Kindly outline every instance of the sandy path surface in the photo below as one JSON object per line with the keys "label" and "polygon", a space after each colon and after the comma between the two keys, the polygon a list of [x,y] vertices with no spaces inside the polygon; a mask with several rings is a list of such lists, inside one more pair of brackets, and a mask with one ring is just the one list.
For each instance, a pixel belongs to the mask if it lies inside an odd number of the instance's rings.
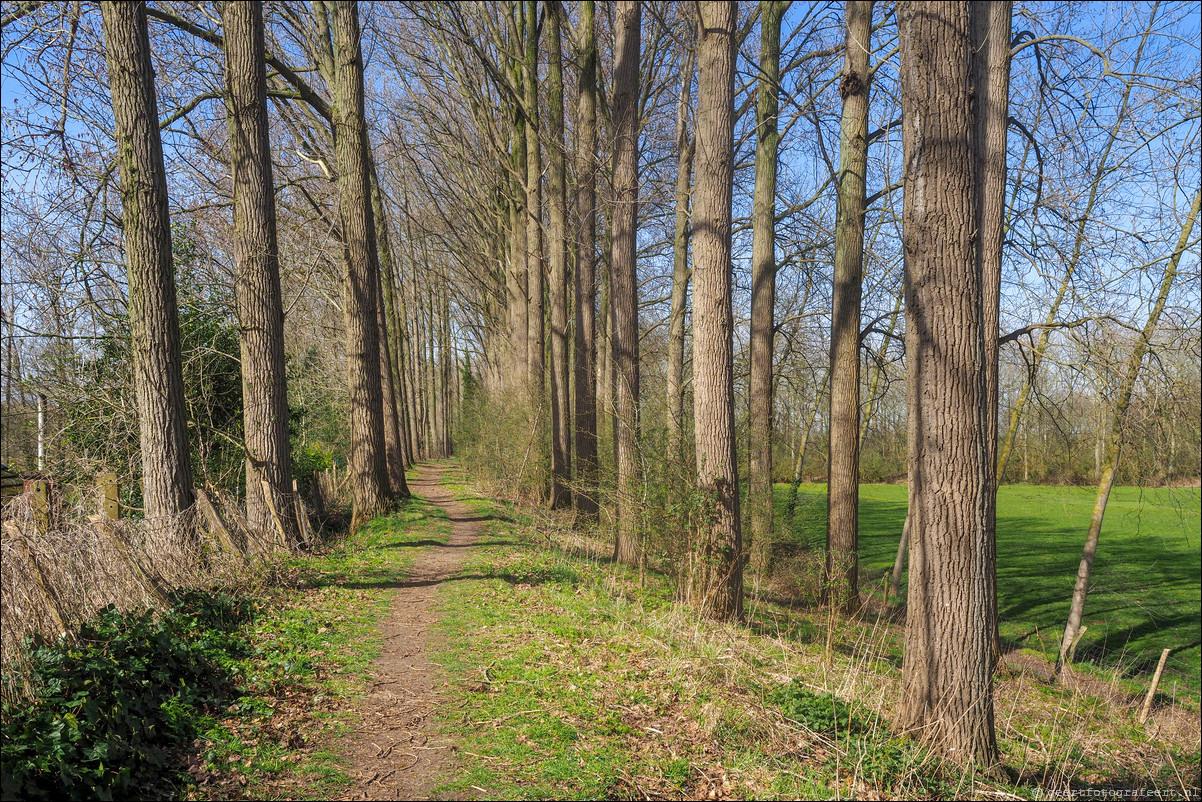
{"label": "sandy path surface", "polygon": [[360,800],[428,799],[438,777],[454,763],[454,746],[437,733],[436,720],[445,683],[429,658],[432,636],[431,629],[437,618],[431,609],[439,584],[457,574],[470,545],[479,537],[483,522],[438,484],[444,470],[439,466],[425,465],[418,468],[418,478],[409,484],[411,491],[443,509],[451,519],[452,529],[447,546],[425,546],[405,578],[398,582],[389,618],[382,625],[384,651],[374,666],[375,678],[362,705],[360,726],[346,736],[339,749],[352,761],[350,773],[359,783],[344,799]]}

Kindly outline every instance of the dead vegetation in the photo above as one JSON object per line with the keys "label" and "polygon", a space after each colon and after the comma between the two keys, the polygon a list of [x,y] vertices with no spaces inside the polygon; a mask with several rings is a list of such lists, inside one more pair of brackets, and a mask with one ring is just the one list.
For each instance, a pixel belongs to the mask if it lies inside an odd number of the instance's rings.
{"label": "dead vegetation", "polygon": [[[196,506],[175,520],[113,519],[89,513],[83,501],[72,506],[61,505],[49,515],[40,512],[31,493],[21,493],[4,504],[0,545],[0,613],[4,623],[0,640],[0,660],[5,678],[0,691],[6,701],[28,696],[30,691],[23,656],[27,639],[36,635],[52,638],[68,637],[95,612],[111,605],[119,610],[164,609],[172,591],[206,587],[243,588],[263,575],[257,568],[292,549],[275,530],[256,530],[247,523],[236,500],[212,489],[198,492]],[[328,476],[322,478],[328,507],[335,508],[346,489]],[[73,494],[86,500],[87,492]]]}

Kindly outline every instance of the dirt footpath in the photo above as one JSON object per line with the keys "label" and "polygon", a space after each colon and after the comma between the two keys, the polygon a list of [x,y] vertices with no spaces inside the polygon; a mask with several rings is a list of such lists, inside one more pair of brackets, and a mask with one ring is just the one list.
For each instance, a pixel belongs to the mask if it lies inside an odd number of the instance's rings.
{"label": "dirt footpath", "polygon": [[343,799],[354,800],[428,799],[439,775],[448,769],[454,760],[453,745],[438,736],[436,722],[444,685],[437,667],[430,660],[432,626],[437,619],[431,609],[439,584],[457,574],[469,547],[478,538],[483,524],[438,483],[444,469],[429,465],[418,468],[418,478],[409,484],[411,491],[443,509],[451,519],[452,529],[447,546],[426,546],[395,593],[390,616],[383,624],[384,650],[374,667],[375,678],[362,705],[360,726],[346,736],[339,749],[351,762],[350,774],[359,782]]}

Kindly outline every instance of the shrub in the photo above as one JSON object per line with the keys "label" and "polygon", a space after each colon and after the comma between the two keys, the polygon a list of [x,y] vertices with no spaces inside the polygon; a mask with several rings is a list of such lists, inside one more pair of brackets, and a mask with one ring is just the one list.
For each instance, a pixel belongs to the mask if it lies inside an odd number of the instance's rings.
{"label": "shrub", "polygon": [[208,706],[220,704],[233,689],[230,662],[248,648],[234,628],[250,615],[248,603],[227,595],[192,591],[175,595],[170,611],[158,617],[149,611],[123,613],[110,605],[81,627],[73,639],[52,640],[38,636],[27,641],[28,655],[38,692],[31,704],[3,703],[0,790],[4,798],[39,799],[113,799],[131,795],[173,770],[178,748],[196,736],[196,715]]}

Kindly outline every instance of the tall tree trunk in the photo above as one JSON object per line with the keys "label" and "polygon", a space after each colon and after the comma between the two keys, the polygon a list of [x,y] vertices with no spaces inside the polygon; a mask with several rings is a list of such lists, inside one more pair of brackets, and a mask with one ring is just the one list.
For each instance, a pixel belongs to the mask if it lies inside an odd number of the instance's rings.
{"label": "tall tree trunk", "polygon": [[[530,409],[535,426],[537,439],[534,448],[540,459],[545,459],[541,447],[544,429],[543,416],[545,385],[544,258],[542,228],[541,193],[542,166],[540,140],[538,76],[538,49],[539,36],[537,0],[526,0],[524,81],[526,123],[525,127],[527,164],[526,197],[528,326],[527,377]],[[546,487],[536,487],[536,498],[543,500]]]}
{"label": "tall tree trunk", "polygon": [[135,383],[139,419],[144,507],[147,519],[160,519],[174,530],[177,518],[192,506],[194,498],[181,365],[181,352],[167,189],[145,3],[101,3],[105,48],[116,129],[117,159],[120,179]]}
{"label": "tall tree trunk", "polygon": [[[398,407],[396,389],[393,374],[393,364],[382,270],[376,272],[377,290],[377,318],[379,333],[380,370],[387,470],[390,494],[395,498],[404,499],[410,496],[405,476],[406,450],[401,431],[401,415]],[[379,253],[387,265],[391,261],[382,246]]]}
{"label": "tall tree trunk", "polygon": [[548,80],[549,145],[548,202],[548,251],[550,275],[550,323],[552,451],[552,487],[550,505],[553,509],[570,505],[571,453],[571,414],[569,394],[567,235],[567,211],[564,130],[564,96],[562,63],[561,19],[564,11],[559,0],[549,0],[546,5],[549,57]]}
{"label": "tall tree trunk", "polygon": [[1202,204],[1202,193],[1196,192],[1190,211],[1187,216],[1176,248],[1171,255],[1160,285],[1159,291],[1147,321],[1127,361],[1123,380],[1110,419],[1105,448],[1106,452],[1085,546],[1078,570],[1069,614],[1061,642],[1056,666],[1058,671],[1067,659],[1069,650],[1080,628],[1092,567],[1094,561],[1103,520],[1119,461],[1122,432],[1136,383],[1150,342],[1155,332],[1177,272],[1181,257],[1188,245]]}
{"label": "tall tree trunk", "polygon": [[[265,51],[262,2],[255,0],[245,3],[225,3],[221,9],[226,61],[227,117],[229,130],[234,216],[235,291],[239,319],[246,471],[246,507],[248,523],[259,529],[273,529],[270,509],[275,508],[291,540],[300,536],[291,491],[292,474],[289,437],[282,297],[280,282],[275,208],[266,95]],[[264,495],[264,482],[273,496],[270,508]]]}
{"label": "tall tree trunk", "polygon": [[859,336],[862,290],[869,98],[871,77],[869,61],[872,20],[872,0],[850,0],[846,5],[847,26],[844,69],[840,85],[842,112],[831,330],[830,363],[830,424],[826,575],[825,597],[848,614],[856,613],[860,605],[858,586],[858,508],[860,375]]}
{"label": "tall tree trunk", "polygon": [[732,227],[734,88],[736,4],[711,0],[697,4],[702,33],[699,48],[696,177],[694,195],[694,427],[699,491],[709,508],[697,537],[690,595],[692,604],[704,614],[728,621],[742,618],[742,556],[734,420],[731,237]]}
{"label": "tall tree trunk", "polygon": [[378,269],[376,238],[371,205],[364,100],[364,84],[357,2],[353,0],[328,0],[335,63],[334,81],[331,87],[339,205],[342,224],[345,267],[344,304],[347,338],[348,381],[351,399],[351,466],[354,503],[352,529],[386,511],[391,501],[385,436],[378,317]]}
{"label": "tall tree trunk", "polygon": [[[510,212],[510,260],[507,275],[507,289],[511,344],[510,362],[507,368],[509,372],[509,389],[513,391],[524,388],[528,377],[529,298],[527,292],[528,252],[528,239],[526,221],[526,198],[524,183],[527,167],[526,122],[518,111],[512,145],[512,159],[514,176]],[[526,392],[522,389],[523,402]]]}
{"label": "tall tree trunk", "polygon": [[[983,324],[985,352],[987,422],[986,429],[989,465],[996,466],[998,447],[998,402],[1000,301],[1006,190],[1008,109],[1012,2],[1008,0],[975,0],[972,8],[975,99],[976,105],[976,170],[978,248],[976,252],[982,277]],[[996,600],[996,503],[998,475],[995,469],[988,497],[989,591],[987,595],[992,654],[995,666],[1001,655]]]}
{"label": "tall tree trunk", "polygon": [[[408,456],[411,463],[421,458],[420,423],[415,365],[417,357],[406,301],[406,284],[397,282],[397,318],[405,333],[400,338],[400,368],[408,428]],[[407,247],[411,280],[407,284],[412,287],[419,270],[407,192],[403,196],[403,213],[405,220],[405,240]],[[512,364],[506,363],[505,367],[510,368]]]}
{"label": "tall tree trunk", "polygon": [[970,2],[907,2],[899,8],[905,196],[903,243],[906,263],[906,332],[909,409],[908,444],[910,467],[910,569],[899,724],[956,760],[992,766],[998,757],[993,718],[992,657],[989,625],[991,578],[988,514],[994,469],[988,458],[985,353],[981,265],[977,258],[974,93]]}
{"label": "tall tree trunk", "polygon": [[751,300],[749,406],[750,420],[750,473],[748,491],[753,565],[759,573],[766,570],[770,559],[774,516],[772,479],[775,291],[776,266],[775,255],[775,208],[779,133],[777,129],[781,20],[790,3],[779,0],[762,0],[758,100],[756,120],[757,137],[753,210],[752,291]]}
{"label": "tall tree trunk", "polygon": [[[669,324],[667,376],[668,436],[668,453],[670,464],[683,466],[685,458],[685,438],[684,381],[686,318],[688,289],[691,273],[688,260],[691,183],[695,144],[689,130],[689,118],[696,57],[696,42],[691,40],[686,43],[685,61],[681,69],[681,82],[677,107],[676,141],[678,158],[675,191],[675,220],[673,245],[674,261]],[[696,36],[696,25],[692,32]]]}
{"label": "tall tree trunk", "polygon": [[613,371],[614,432],[617,482],[617,533],[615,543],[615,561],[633,565],[640,560],[639,505],[640,472],[638,445],[639,363],[636,252],[638,181],[639,68],[641,11],[639,0],[621,0],[617,3],[615,23],[615,59],[612,109],[614,138],[612,184],[614,197],[612,231],[610,325]]}
{"label": "tall tree trunk", "polygon": [[574,360],[576,508],[586,518],[593,519],[598,515],[597,414],[596,384],[597,380],[596,305],[596,82],[597,52],[595,32],[595,0],[584,0],[580,6],[581,45],[579,49],[580,69],[577,123],[577,217],[580,228],[576,243]]}
{"label": "tall tree trunk", "polygon": [[[399,311],[396,290],[399,272],[391,240],[391,225],[385,209],[383,195],[380,189],[375,164],[373,159],[371,179],[372,204],[379,243],[381,286],[386,326],[382,329],[387,335],[389,374],[392,383],[399,438],[401,476],[404,480],[404,468],[412,463],[410,424],[407,408],[404,375],[403,341],[406,336]],[[407,484],[402,483],[400,488],[394,487],[394,491],[402,497],[409,496]]]}

